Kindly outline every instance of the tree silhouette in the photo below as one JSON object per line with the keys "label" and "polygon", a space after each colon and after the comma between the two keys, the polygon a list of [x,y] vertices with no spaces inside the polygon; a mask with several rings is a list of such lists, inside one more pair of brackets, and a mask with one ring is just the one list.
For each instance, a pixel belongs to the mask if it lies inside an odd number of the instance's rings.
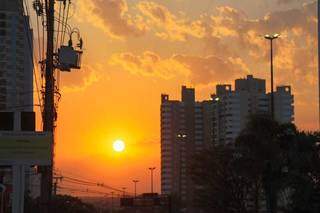
{"label": "tree silhouette", "polygon": [[192,168],[193,181],[198,185],[196,192],[197,192],[196,204],[207,212],[231,213],[236,212],[241,212],[256,213],[266,210],[271,213],[275,213],[280,211],[290,213],[309,213],[320,212],[320,170],[319,133],[313,133],[299,132],[293,124],[279,124],[267,116],[261,115],[255,115],[250,118],[248,124],[239,135],[233,145],[215,146],[194,157],[194,162]]}

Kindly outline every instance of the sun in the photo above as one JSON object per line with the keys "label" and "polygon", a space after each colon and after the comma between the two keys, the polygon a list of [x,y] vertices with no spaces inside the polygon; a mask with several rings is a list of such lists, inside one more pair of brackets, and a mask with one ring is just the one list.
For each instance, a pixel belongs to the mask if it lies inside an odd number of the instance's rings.
{"label": "sun", "polygon": [[123,152],[125,149],[125,145],[124,141],[120,140],[116,140],[115,142],[114,140],[113,147],[114,151],[119,152]]}

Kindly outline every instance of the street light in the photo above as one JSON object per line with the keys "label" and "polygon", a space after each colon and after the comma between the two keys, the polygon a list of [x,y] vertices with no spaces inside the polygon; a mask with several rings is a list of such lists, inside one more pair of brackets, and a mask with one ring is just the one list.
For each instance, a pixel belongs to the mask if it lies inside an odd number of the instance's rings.
{"label": "street light", "polygon": [[153,195],[153,173],[156,168],[157,167],[150,167],[149,169],[151,173],[151,192]]}
{"label": "street light", "polygon": [[134,195],[136,199],[137,191],[137,183],[140,181],[138,180],[133,180],[134,186]]}
{"label": "street light", "polygon": [[271,114],[273,120],[274,118],[274,83],[273,62],[273,40],[274,40],[280,37],[280,34],[276,34],[270,35],[268,34],[264,36],[264,38],[270,41],[270,54],[271,70]]}
{"label": "street light", "polygon": [[122,187],[123,193],[123,197],[125,197],[125,193],[126,187]]}
{"label": "street light", "polygon": [[113,204],[114,192],[112,190],[111,195],[111,213],[113,213]]}

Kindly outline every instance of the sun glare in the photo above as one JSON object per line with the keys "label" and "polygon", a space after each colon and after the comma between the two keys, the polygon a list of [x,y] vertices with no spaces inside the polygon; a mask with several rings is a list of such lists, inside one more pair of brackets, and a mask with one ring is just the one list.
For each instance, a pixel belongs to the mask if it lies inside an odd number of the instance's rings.
{"label": "sun glare", "polygon": [[125,148],[125,144],[124,141],[120,140],[116,140],[115,142],[114,140],[113,147],[114,151],[119,152],[123,152]]}

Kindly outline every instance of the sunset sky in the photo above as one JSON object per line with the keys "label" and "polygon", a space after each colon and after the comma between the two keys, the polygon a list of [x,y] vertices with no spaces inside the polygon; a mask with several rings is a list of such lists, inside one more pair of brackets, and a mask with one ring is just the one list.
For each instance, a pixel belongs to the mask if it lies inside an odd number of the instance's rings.
{"label": "sunset sky", "polygon": [[[317,127],[317,102],[316,6],[315,1],[309,0],[155,0],[151,1],[135,0],[73,0],[71,25],[80,29],[84,42],[83,69],[62,74],[62,97],[59,107],[56,154],[56,165],[58,169],[95,180],[99,180],[116,187],[127,187],[133,192],[132,179],[140,179],[139,192],[150,190],[148,166],[157,166],[156,175],[157,180],[156,190],[160,190],[160,93],[168,93],[173,98],[180,98],[180,86],[184,85],[196,87],[197,100],[208,99],[215,90],[215,85],[219,83],[233,83],[234,79],[252,74],[256,77],[267,79],[269,86],[269,44],[261,36],[267,33],[281,33],[281,38],[276,41],[275,76],[276,85],[284,84],[292,85],[295,98],[295,121],[300,129],[311,130]],[[126,152],[116,154],[112,149],[112,142],[118,139],[124,140],[127,145]]]}

